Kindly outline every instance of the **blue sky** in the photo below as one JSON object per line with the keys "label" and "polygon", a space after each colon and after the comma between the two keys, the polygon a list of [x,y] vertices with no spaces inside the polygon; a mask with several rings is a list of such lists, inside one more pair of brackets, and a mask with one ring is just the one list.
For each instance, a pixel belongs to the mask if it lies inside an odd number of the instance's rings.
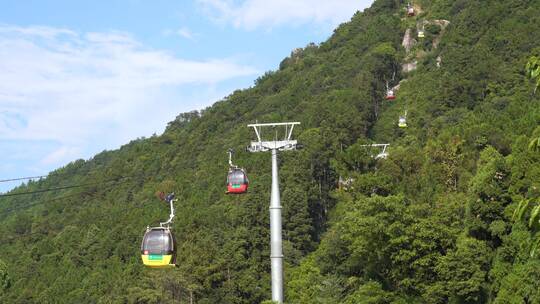
{"label": "blue sky", "polygon": [[[338,24],[348,21],[355,12],[369,6],[373,0],[199,0],[187,1],[157,0],[151,1],[133,0],[83,1],[61,0],[0,0],[0,117],[0,179],[44,174],[79,158],[87,159],[101,151],[115,149],[135,138],[161,133],[168,122],[180,113],[208,106],[237,89],[249,87],[258,76],[269,70],[275,70],[283,58],[289,55],[292,49],[327,39]],[[17,184],[2,183],[0,192],[8,190]]]}

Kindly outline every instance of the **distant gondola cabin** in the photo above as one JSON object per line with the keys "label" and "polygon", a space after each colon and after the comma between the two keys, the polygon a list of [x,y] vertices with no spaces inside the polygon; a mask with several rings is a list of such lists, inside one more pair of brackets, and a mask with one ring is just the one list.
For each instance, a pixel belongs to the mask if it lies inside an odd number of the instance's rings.
{"label": "distant gondola cabin", "polygon": [[154,268],[166,268],[175,266],[176,258],[176,246],[173,234],[169,228],[163,227],[155,227],[153,228],[148,228],[143,238],[141,249],[141,255],[143,263],[146,266]]}
{"label": "distant gondola cabin", "polygon": [[229,170],[227,177],[227,193],[234,194],[239,194],[246,193],[248,189],[249,182],[246,174],[244,170],[238,168],[234,168]]}
{"label": "distant gondola cabin", "polygon": [[412,5],[408,5],[407,10],[407,14],[410,18],[411,17],[415,16],[415,11],[413,6]]}
{"label": "distant gondola cabin", "polygon": [[425,38],[425,31],[423,30],[419,30],[418,33],[418,38]]}
{"label": "distant gondola cabin", "polygon": [[401,128],[406,128],[407,126],[406,118],[402,116],[401,116],[398,121],[398,126]]}
{"label": "distant gondola cabin", "polygon": [[395,90],[388,90],[386,95],[386,99],[389,100],[394,100],[396,97],[394,91]]}

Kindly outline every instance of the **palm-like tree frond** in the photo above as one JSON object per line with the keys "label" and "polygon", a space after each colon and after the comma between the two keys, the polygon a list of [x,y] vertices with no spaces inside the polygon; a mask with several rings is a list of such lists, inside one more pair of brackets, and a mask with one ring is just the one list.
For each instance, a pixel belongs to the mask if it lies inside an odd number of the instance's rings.
{"label": "palm-like tree frond", "polygon": [[530,200],[525,199],[521,201],[520,202],[518,206],[514,211],[512,219],[515,221],[519,221],[523,220],[523,217],[525,212],[529,206],[530,204]]}

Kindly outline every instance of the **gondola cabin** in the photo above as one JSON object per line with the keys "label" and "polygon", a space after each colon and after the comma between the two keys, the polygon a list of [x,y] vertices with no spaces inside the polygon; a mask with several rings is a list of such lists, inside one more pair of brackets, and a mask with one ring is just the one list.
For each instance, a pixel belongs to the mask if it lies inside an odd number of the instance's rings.
{"label": "gondola cabin", "polygon": [[229,170],[227,178],[227,194],[239,194],[246,193],[248,189],[249,182],[246,174],[243,169],[233,168]]}
{"label": "gondola cabin", "polygon": [[412,5],[408,5],[407,10],[407,14],[410,18],[411,17],[415,16],[415,11],[413,6]]}
{"label": "gondola cabin", "polygon": [[423,30],[419,30],[418,33],[418,38],[425,38],[425,31]]}
{"label": "gondola cabin", "polygon": [[407,128],[407,124],[406,119],[405,117],[401,116],[398,121],[398,126],[401,128]]}
{"label": "gondola cabin", "polygon": [[396,98],[395,94],[393,90],[388,90],[386,96],[386,100],[394,100]]}
{"label": "gondola cabin", "polygon": [[176,257],[176,246],[173,234],[169,228],[165,227],[155,227],[151,228],[147,228],[145,235],[144,235],[141,247],[141,255],[143,263],[145,266],[153,268],[164,268],[175,267]]}

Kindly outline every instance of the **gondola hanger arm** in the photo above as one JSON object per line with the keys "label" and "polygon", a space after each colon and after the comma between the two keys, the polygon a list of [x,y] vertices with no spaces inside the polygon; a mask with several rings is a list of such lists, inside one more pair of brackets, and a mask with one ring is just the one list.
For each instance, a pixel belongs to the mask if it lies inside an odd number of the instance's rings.
{"label": "gondola hanger arm", "polygon": [[229,159],[229,165],[230,167],[234,167],[234,166],[232,162],[232,158],[233,150],[231,149],[229,149],[227,153],[228,153]]}
{"label": "gondola hanger arm", "polygon": [[161,222],[160,225],[162,227],[167,226],[171,224],[175,216],[174,203],[179,199],[174,198],[169,201],[170,205],[170,214],[169,219],[165,222]]}

